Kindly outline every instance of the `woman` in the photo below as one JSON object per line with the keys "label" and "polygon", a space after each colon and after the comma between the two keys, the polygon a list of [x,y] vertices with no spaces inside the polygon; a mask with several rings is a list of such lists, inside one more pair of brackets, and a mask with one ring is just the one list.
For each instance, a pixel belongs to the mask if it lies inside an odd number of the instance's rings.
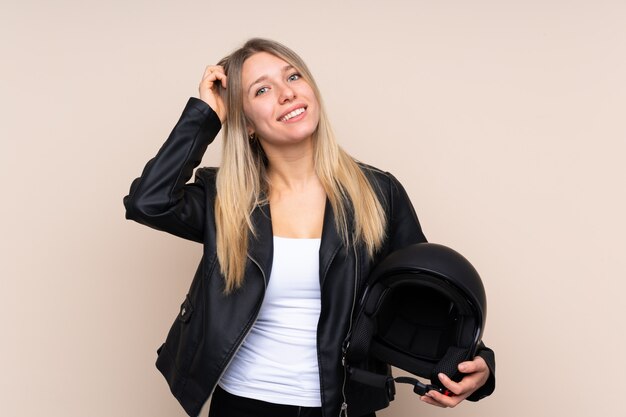
{"label": "woman", "polygon": [[[313,78],[301,58],[280,43],[252,38],[241,48],[206,70],[199,87],[199,99],[191,98],[169,138],[133,184],[124,201],[129,219],[205,244],[202,260],[177,318],[158,353],[157,366],[167,379],[171,390],[189,415],[195,416],[212,393],[210,417],[241,416],[366,416],[388,405],[388,393],[350,381],[341,361],[341,348],[366,279],[373,266],[388,253],[408,245],[426,241],[405,191],[393,176],[355,161],[336,144]],[[457,395],[449,398],[433,391],[422,397],[423,402],[443,407],[454,406],[465,398],[478,399],[494,390],[493,352],[483,347],[474,360],[459,365],[466,376],[458,384],[444,377],[442,382]],[[224,140],[221,168],[198,168],[194,183],[187,184],[205,151],[222,127]],[[385,374],[387,365],[372,360],[368,368]]]}

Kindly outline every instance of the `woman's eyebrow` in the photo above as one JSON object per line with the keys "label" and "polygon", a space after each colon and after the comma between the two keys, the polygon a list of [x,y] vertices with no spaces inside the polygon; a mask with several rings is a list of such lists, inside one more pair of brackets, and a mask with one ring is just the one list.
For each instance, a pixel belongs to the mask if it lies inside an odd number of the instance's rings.
{"label": "woman's eyebrow", "polygon": [[[262,75],[252,83],[250,85],[248,89],[248,94],[250,91],[250,90],[254,85],[266,80],[269,78],[267,75]],[[284,73],[289,71],[290,70],[295,68],[295,67],[289,64],[282,68],[282,72]]]}

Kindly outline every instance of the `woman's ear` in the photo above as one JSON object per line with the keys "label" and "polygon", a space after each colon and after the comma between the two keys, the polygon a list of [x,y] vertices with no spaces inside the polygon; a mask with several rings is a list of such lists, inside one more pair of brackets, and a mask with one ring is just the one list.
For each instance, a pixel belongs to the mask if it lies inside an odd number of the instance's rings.
{"label": "woman's ear", "polygon": [[245,121],[246,131],[249,138],[255,134],[255,131],[254,127],[246,115],[245,117]]}
{"label": "woman's ear", "polygon": [[248,138],[249,138],[251,142],[255,136],[255,130],[254,128],[250,122],[247,117],[245,119],[246,131]]}

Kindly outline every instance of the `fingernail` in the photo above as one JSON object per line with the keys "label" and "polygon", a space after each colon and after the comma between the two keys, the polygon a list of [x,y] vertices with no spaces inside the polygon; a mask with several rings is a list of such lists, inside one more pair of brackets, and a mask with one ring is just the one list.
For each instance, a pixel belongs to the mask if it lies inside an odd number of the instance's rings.
{"label": "fingernail", "polygon": [[465,372],[467,369],[467,365],[465,364],[459,364],[459,369],[461,372]]}
{"label": "fingernail", "polygon": [[443,373],[439,373],[438,375],[439,379],[447,378],[447,376]]}

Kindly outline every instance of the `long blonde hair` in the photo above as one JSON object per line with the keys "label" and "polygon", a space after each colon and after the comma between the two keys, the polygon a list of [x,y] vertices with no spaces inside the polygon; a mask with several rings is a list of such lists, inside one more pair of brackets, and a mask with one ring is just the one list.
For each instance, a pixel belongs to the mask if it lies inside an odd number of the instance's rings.
{"label": "long blonde hair", "polygon": [[[251,219],[252,212],[257,205],[266,203],[265,197],[268,193],[268,183],[266,170],[267,160],[258,141],[251,143],[248,137],[248,124],[243,108],[242,68],[246,59],[256,53],[265,52],[280,58],[297,69],[303,78],[312,87],[320,106],[320,120],[314,135],[314,164],[316,173],[325,191],[335,215],[335,226],[346,246],[353,242],[365,244],[369,256],[373,256],[384,240],[386,225],[385,213],[372,186],[355,160],[339,147],[328,120],[318,87],[303,60],[292,50],[277,42],[258,38],[254,38],[247,41],[243,46],[221,60],[218,64],[223,66],[228,77],[228,87],[219,91],[225,97],[227,116],[223,132],[224,139],[222,161],[217,177],[217,195],[215,206],[217,237],[217,254],[226,283],[225,293],[240,287],[243,282],[250,233],[255,234],[254,226]],[[354,220],[352,224],[350,214]]]}

